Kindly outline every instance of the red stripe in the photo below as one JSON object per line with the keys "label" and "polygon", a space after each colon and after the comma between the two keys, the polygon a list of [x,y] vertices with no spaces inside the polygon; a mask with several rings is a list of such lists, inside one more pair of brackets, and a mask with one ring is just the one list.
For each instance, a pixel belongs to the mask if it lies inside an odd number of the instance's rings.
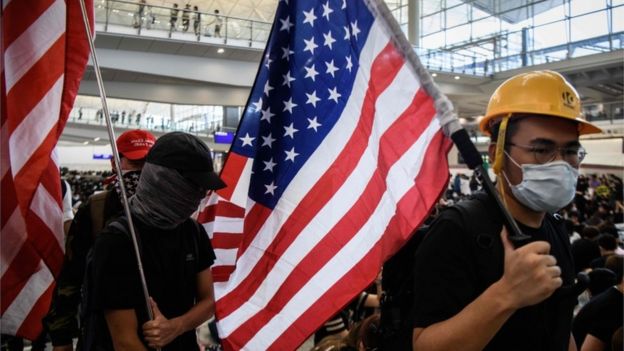
{"label": "red stripe", "polygon": [[26,338],[30,340],[34,340],[39,336],[43,329],[41,318],[43,316],[48,312],[50,306],[53,290],[55,285],[53,282],[41,295],[26,317],[16,334],[17,336]]}
{"label": "red stripe", "polygon": [[219,190],[217,192],[221,197],[227,200],[231,200],[232,196],[247,162],[248,158],[244,156],[236,154],[235,152],[230,152],[227,157],[227,161],[226,162],[223,170],[220,175],[221,179],[226,183],[227,187]]}
{"label": "red stripe", "polygon": [[[375,105],[377,98],[390,84],[404,63],[402,56],[396,50],[390,42],[379,54],[375,59],[371,68],[371,76],[358,123],[345,148],[330,167],[306,195],[286,221],[271,244],[266,250],[259,262],[237,288],[227,294],[217,301],[217,314],[220,318],[224,318],[245,302],[256,290],[262,281],[256,277],[263,277],[270,271],[276,261],[294,240],[301,231],[344,183],[356,166],[367,145],[371,130],[375,113]],[[249,232],[246,227],[244,233],[244,241],[238,254],[241,255],[252,241],[256,233]],[[265,222],[263,221],[254,225],[258,228]],[[248,217],[244,223],[247,227]]]}
{"label": "red stripe", "polygon": [[243,218],[245,213],[245,209],[229,202],[225,201],[220,201],[216,204],[205,207],[198,216],[198,222],[203,223],[212,222],[216,216],[236,218]]}
{"label": "red stripe", "polygon": [[[337,283],[332,286],[283,333],[268,349],[273,350],[292,349],[295,343],[301,343],[320,325],[338,310],[348,303],[353,297],[367,286],[376,276],[383,262],[398,250],[408,236],[410,231],[405,228],[416,228],[422,223],[441,194],[445,190],[449,175],[440,176],[440,169],[449,170],[446,156],[451,146],[451,142],[440,131],[429,145],[421,171],[415,181],[415,186],[410,189],[397,204],[397,211],[389,223],[380,241]],[[404,236],[397,236],[400,232]]]}
{"label": "red stripe", "polygon": [[[8,125],[8,130],[10,136],[22,121],[43,98],[54,84],[64,73],[65,63],[64,59],[65,49],[65,37],[63,34],[49,49],[14,85],[8,93],[7,99]],[[59,111],[48,111],[56,116]]]}
{"label": "red stripe", "polygon": [[431,122],[435,114],[433,103],[429,96],[421,90],[416,95],[411,104],[382,136],[380,142],[378,164],[367,185],[357,200],[349,210],[341,219],[319,242],[315,247],[311,249],[292,271],[269,302],[267,306],[240,326],[238,331],[231,334],[232,338],[245,345],[254,335],[276,315],[307,282],[309,278],[315,275],[337,253],[350,241],[372,216],[387,188],[386,181],[388,171],[418,139]]}
{"label": "red stripe", "polygon": [[31,275],[35,273],[39,265],[40,259],[35,250],[26,242],[22,245],[17,254],[0,280],[0,287],[2,291],[0,298],[0,314],[3,314],[13,301],[19,294],[22,289],[26,284]]}
{"label": "red stripe", "polygon": [[2,19],[3,25],[3,34],[5,47],[8,47],[32,24],[54,3],[54,0],[37,0],[21,1],[11,1],[3,11]]}
{"label": "red stripe", "polygon": [[238,248],[241,242],[242,238],[242,233],[237,234],[227,233],[214,233],[213,237],[211,240],[212,247],[216,249],[234,249]]}
{"label": "red stripe", "polygon": [[13,180],[11,176],[11,169],[9,168],[5,177],[1,181],[1,192],[0,201],[1,205],[0,212],[0,228],[4,228],[4,227],[8,222],[11,216],[17,207],[18,206],[15,191]]}
{"label": "red stripe", "polygon": [[213,266],[211,269],[213,280],[215,282],[224,282],[228,280],[230,275],[234,271],[235,267],[236,266],[230,265],[226,266]]}

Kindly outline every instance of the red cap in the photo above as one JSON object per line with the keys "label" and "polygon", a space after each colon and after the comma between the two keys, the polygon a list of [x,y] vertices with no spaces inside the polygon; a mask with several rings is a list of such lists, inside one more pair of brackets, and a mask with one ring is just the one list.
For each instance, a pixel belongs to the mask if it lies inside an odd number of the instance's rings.
{"label": "red cap", "polygon": [[125,132],[118,137],[116,143],[119,153],[130,160],[137,160],[145,158],[148,152],[154,144],[156,139],[151,133],[143,130],[135,129],[137,130],[130,130]]}

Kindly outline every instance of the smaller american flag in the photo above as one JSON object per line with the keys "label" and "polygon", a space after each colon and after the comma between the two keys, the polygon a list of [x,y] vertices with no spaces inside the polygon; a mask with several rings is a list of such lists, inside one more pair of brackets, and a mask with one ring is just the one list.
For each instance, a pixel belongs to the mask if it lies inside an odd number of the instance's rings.
{"label": "smaller american flag", "polygon": [[211,234],[217,257],[214,273],[219,333],[227,350],[294,349],[374,279],[384,261],[399,248],[426,216],[445,187],[449,176],[446,158],[451,142],[442,132],[439,117],[450,112],[435,109],[444,99],[436,90],[434,99],[428,91],[435,90],[427,73],[407,58],[406,41],[382,1],[290,1],[279,2],[273,29],[250,98],[222,174],[228,186],[207,199],[199,217]]}

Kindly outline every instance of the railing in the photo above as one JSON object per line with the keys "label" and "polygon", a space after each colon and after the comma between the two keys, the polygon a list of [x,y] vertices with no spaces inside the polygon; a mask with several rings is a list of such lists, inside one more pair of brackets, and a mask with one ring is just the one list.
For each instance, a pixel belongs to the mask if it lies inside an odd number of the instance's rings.
{"label": "railing", "polygon": [[624,103],[621,101],[619,102],[599,103],[583,105],[583,113],[588,121],[596,122],[607,121],[614,125],[616,123],[624,125]]}
{"label": "railing", "polygon": [[134,35],[218,44],[263,49],[270,33],[271,23],[226,16],[213,12],[195,11],[193,6],[176,8],[151,5],[147,3],[118,0],[98,0],[95,7],[96,27],[97,31]]}

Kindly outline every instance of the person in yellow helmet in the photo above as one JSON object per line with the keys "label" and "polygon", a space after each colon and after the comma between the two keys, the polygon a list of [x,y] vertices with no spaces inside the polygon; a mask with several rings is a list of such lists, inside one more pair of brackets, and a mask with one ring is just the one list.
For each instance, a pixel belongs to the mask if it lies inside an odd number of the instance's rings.
{"label": "person in yellow helmet", "polygon": [[579,141],[579,135],[600,132],[599,128],[582,119],[578,92],[559,74],[551,71],[535,71],[517,75],[502,83],[492,95],[485,115],[480,124],[481,130],[491,136],[489,155],[498,178],[497,189],[505,206],[529,240],[522,243],[511,243],[504,228],[502,215],[490,197],[483,193],[458,204],[441,214],[432,225],[416,254],[414,263],[413,350],[546,350],[551,351],[576,350],[570,331],[576,295],[560,287],[573,285],[575,277],[567,234],[554,213],[574,199],[579,166],[586,153]]}

